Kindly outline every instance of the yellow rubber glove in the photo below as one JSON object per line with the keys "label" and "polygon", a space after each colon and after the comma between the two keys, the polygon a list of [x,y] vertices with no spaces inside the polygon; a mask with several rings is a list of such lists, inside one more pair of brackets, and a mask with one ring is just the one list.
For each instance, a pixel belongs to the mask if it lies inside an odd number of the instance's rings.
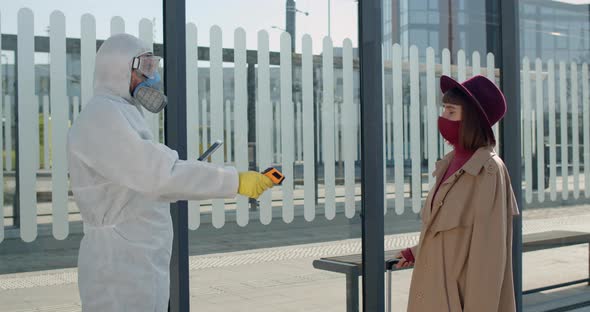
{"label": "yellow rubber glove", "polygon": [[247,197],[256,199],[265,191],[270,188],[274,186],[274,184],[271,179],[264,175],[260,173],[252,171],[248,171],[239,173],[239,184],[238,193],[242,195]]}

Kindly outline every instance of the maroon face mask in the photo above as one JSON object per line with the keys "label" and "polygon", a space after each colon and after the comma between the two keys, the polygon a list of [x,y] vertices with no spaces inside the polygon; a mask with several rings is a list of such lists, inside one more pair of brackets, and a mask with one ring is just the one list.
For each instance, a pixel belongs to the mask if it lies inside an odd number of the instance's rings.
{"label": "maroon face mask", "polygon": [[439,131],[444,139],[454,146],[457,146],[459,142],[459,137],[461,121],[453,121],[439,116],[438,121],[438,125]]}

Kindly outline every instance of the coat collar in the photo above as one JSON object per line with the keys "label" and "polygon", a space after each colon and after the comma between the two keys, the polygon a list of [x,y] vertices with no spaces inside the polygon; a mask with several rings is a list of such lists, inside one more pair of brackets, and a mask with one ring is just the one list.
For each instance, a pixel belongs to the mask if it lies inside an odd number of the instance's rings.
{"label": "coat collar", "polygon": [[[479,148],[467,162],[463,165],[462,169],[467,173],[473,176],[478,175],[485,163],[496,154],[494,150],[491,146]],[[433,173],[433,176],[438,177],[444,175],[454,156],[455,151],[453,150],[436,163],[435,170]]]}

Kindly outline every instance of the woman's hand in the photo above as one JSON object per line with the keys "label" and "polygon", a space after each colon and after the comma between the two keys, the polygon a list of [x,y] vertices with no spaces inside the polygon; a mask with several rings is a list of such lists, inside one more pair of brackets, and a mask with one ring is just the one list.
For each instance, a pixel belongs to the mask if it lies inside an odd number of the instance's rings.
{"label": "woman's hand", "polygon": [[399,269],[411,267],[415,264],[414,263],[413,261],[409,261],[403,257],[401,250],[395,256],[396,259],[399,259],[399,261],[395,266],[396,269]]}

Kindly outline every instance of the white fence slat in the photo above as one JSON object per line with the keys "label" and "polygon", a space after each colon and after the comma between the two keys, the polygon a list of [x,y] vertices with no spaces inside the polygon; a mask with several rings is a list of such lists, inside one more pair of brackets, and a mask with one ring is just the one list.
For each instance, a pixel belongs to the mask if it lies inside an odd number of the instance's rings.
{"label": "white fence slat", "polygon": [[480,75],[481,73],[481,59],[480,54],[478,51],[474,51],[472,54],[472,76]]}
{"label": "white fence slat", "polygon": [[[222,31],[220,27],[215,25],[210,28],[210,40],[211,44],[210,51],[210,96],[211,100],[210,105],[210,110],[211,142],[218,140],[224,141],[224,131],[223,126],[224,122],[223,111],[223,74],[222,51]],[[225,224],[224,199],[214,199],[212,202],[212,223],[215,228],[220,228]],[[222,146],[222,148],[211,156],[212,163],[219,165],[224,164],[224,150],[226,150],[226,146]]]}
{"label": "white fence slat", "polygon": [[304,217],[306,221],[312,221],[315,217],[315,199],[317,195],[315,191],[315,186],[317,182],[315,179],[315,144],[314,139],[316,126],[314,117],[313,82],[313,68],[312,41],[311,36],[306,34],[302,39],[302,99],[303,143],[304,183]]}
{"label": "white fence slat", "polygon": [[[271,166],[272,162],[272,130],[273,125],[272,118],[272,109],[270,97],[269,41],[268,31],[262,30],[258,32],[258,90],[257,94],[258,98],[256,105],[257,141],[257,154],[259,169],[263,170]],[[272,220],[271,191],[267,191],[260,198],[260,220],[263,225],[269,224]]]}
{"label": "white fence slat", "polygon": [[386,160],[389,161],[393,159],[392,149],[393,147],[393,141],[392,132],[393,126],[392,122],[393,118],[393,109],[390,104],[384,102],[385,108],[385,142]]}
{"label": "white fence slat", "polygon": [[6,163],[5,165],[6,171],[13,171],[13,155],[12,151],[14,150],[12,136],[12,127],[14,118],[12,114],[13,109],[11,108],[14,104],[14,96],[10,95],[6,95],[4,98],[4,108],[5,116],[4,114],[5,122],[5,142],[6,160],[5,158]]}
{"label": "white fence slat", "polygon": [[341,118],[342,110],[341,112],[342,106],[342,102],[335,102],[335,114],[334,118],[335,122],[334,121],[335,129],[334,127],[335,135],[335,161],[339,163],[342,159],[341,154],[341,121],[340,123]]}
{"label": "white fence slat", "polygon": [[[387,133],[386,138],[387,160],[393,164],[393,148],[394,150],[393,141],[393,118],[394,120],[393,114],[394,110],[393,105],[393,97],[391,100],[387,102],[387,107],[388,111],[386,113],[387,123],[387,127],[386,129]],[[388,86],[385,86],[385,79],[383,79],[383,91],[384,93]],[[390,51],[390,59],[387,60],[391,63],[391,57],[393,57],[391,50]],[[386,186],[385,191],[387,197],[387,188]],[[383,99],[384,103],[386,98],[384,95]]]}
{"label": "white fence slat", "polygon": [[412,162],[412,208],[415,213],[419,213],[422,207],[421,206],[422,195],[421,182],[422,177],[421,172],[421,147],[420,94],[419,75],[420,77],[419,59],[418,48],[415,46],[410,46],[410,110],[410,124],[414,126],[410,130],[411,164]]}
{"label": "white fence slat", "polygon": [[[451,61],[450,57],[451,55],[449,49],[443,49],[442,52],[442,74],[450,77],[452,76],[451,69]],[[441,140],[441,142],[443,149],[443,154],[445,154],[449,153],[452,149],[452,147],[443,140]]]}
{"label": "white fence slat", "polygon": [[114,35],[118,34],[125,33],[125,23],[122,17],[118,16],[116,16],[111,19],[111,36]]}
{"label": "white fence slat", "polygon": [[339,101],[337,106],[338,112],[335,119],[336,125],[336,139],[338,143],[338,148],[336,151],[337,158],[336,159],[337,161],[342,162],[344,161],[343,149],[344,139],[345,139],[343,133],[344,131],[342,123],[342,117],[344,106],[344,101]]}
{"label": "white fence slat", "polygon": [[348,219],[354,217],[356,209],[355,208],[355,161],[356,149],[355,142],[352,138],[356,137],[357,133],[357,113],[353,98],[353,84],[354,78],[353,65],[352,42],[350,39],[345,39],[343,43],[343,101],[343,117],[342,121],[343,137],[346,138],[342,143],[344,163],[345,205],[345,215]]}
{"label": "white fence slat", "polygon": [[437,129],[437,120],[439,108],[436,102],[436,93],[439,89],[436,84],[435,75],[435,56],[434,49],[429,47],[426,51],[426,68],[427,66],[426,81],[427,104],[426,112],[428,120],[428,170],[429,186],[430,188],[434,187],[435,181],[434,177],[432,175],[435,169],[435,163],[438,157],[438,139],[439,137]]}
{"label": "white fence slat", "polygon": [[271,135],[270,133],[271,139],[271,162],[272,164],[276,163],[277,155],[277,137],[276,133],[277,131],[277,127],[279,127],[279,121],[275,120],[279,117],[278,114],[278,109],[276,108],[277,104],[276,101],[271,101],[271,110],[270,112],[272,120],[272,125],[270,129]]}
{"label": "white fence slat", "polygon": [[535,81],[536,85],[535,89],[536,93],[535,100],[536,98],[536,123],[537,129],[536,133],[537,161],[537,180],[538,200],[542,203],[545,199],[545,165],[546,167],[545,158],[545,147],[544,124],[543,87],[542,69],[542,61],[538,57],[535,62]]}
{"label": "white fence slat", "polygon": [[446,49],[443,49],[441,53],[442,65],[442,74],[447,76],[451,76],[452,75],[451,70],[451,62],[450,55],[451,57],[450,50],[445,48]]}
{"label": "white fence slat", "polygon": [[388,98],[385,93],[387,89],[387,86],[385,86],[385,62],[389,62],[391,65],[391,56],[388,52],[387,44],[382,44],[382,54],[383,58],[382,67],[382,99],[384,111],[383,110],[384,126],[384,149],[385,153],[384,158],[384,174],[385,190],[384,194],[385,198],[385,213],[387,210],[388,205],[387,202],[387,188],[388,164],[393,158],[392,150],[393,146],[393,141],[392,132],[393,126],[392,122],[393,116],[393,107],[392,103]]}
{"label": "white fence slat", "polygon": [[392,163],[393,162],[394,158],[394,112],[395,110],[393,101],[389,103],[389,111],[388,115],[389,125],[388,134],[389,138],[388,143],[388,150],[389,154],[388,161],[389,159]]}
{"label": "white fence slat", "polygon": [[18,144],[19,152],[18,156],[20,165],[18,174],[20,185],[19,199],[21,218],[21,238],[26,242],[33,242],[37,235],[37,214],[36,181],[38,146],[38,139],[36,135],[38,127],[38,110],[35,95],[34,50],[34,20],[33,13],[30,9],[24,8],[18,11],[17,47],[18,71],[19,82],[18,89],[18,133],[19,137]]}
{"label": "white fence slat", "polygon": [[[153,27],[152,22],[148,19],[144,18],[139,21],[139,39],[147,43],[147,45],[153,48]],[[145,110],[144,116],[153,136],[154,141],[159,141],[159,124],[160,114],[155,114]]]}
{"label": "white fence slat", "polygon": [[299,161],[303,161],[303,145],[302,130],[303,132],[302,125],[302,104],[299,100],[296,103],[296,143],[296,156],[297,154],[296,160]]}
{"label": "white fence slat", "polygon": [[335,216],[335,156],[334,154],[335,150],[334,117],[334,88],[333,49],[332,40],[328,37],[324,37],[323,42],[322,64],[323,90],[322,117],[322,148],[324,171],[325,203],[325,215],[328,220],[332,220]]}
{"label": "white fence slat", "polygon": [[583,110],[583,140],[584,156],[583,160],[584,164],[584,183],[585,197],[590,199],[590,100],[588,68],[588,64],[584,63],[582,66],[582,84],[583,96],[582,100]]}
{"label": "white fence slat", "polygon": [[[235,128],[239,130],[235,134],[235,154],[236,168],[240,171],[244,171],[248,170],[248,132],[242,129],[248,129],[247,108],[248,103],[247,84],[246,40],[246,31],[242,28],[237,28],[234,33],[234,57],[235,69],[234,80],[235,84],[234,103]],[[237,224],[240,226],[246,226],[249,220],[248,199],[242,196],[237,196]]]}
{"label": "white fence slat", "polygon": [[[189,22],[186,26],[186,66],[187,70],[186,75],[187,117],[186,121],[187,125],[187,158],[194,160],[199,158],[199,146],[200,142],[199,129],[199,110],[198,87],[198,53],[197,49],[198,39],[198,30],[195,24]],[[188,226],[190,230],[196,230],[200,225],[200,201],[188,201]]]}
{"label": "white fence slat", "polygon": [[292,64],[291,37],[287,32],[282,32],[280,39],[281,51],[280,55],[281,97],[281,127],[280,131],[281,137],[281,151],[282,171],[285,176],[290,178],[284,180],[282,186],[283,196],[282,215],[284,223],[291,223],[294,218],[294,204],[293,200],[294,182],[293,178],[294,174],[293,166],[295,153],[294,146],[295,142],[294,129],[294,103],[292,97]]}
{"label": "white fence slat", "polygon": [[522,100],[523,104],[522,113],[523,122],[524,158],[525,167],[524,165],[525,185],[526,183],[525,192],[526,203],[532,203],[532,186],[533,182],[532,167],[532,149],[531,145],[532,139],[532,134],[531,117],[532,113],[531,108],[531,100],[530,93],[531,95],[530,80],[530,62],[528,58],[523,58],[522,84],[523,88],[522,92],[523,96]]}
{"label": "white fence slat", "polygon": [[139,29],[138,36],[142,41],[146,42],[149,46],[153,48],[153,27],[152,22],[148,19],[146,18],[142,18],[139,23]]}
{"label": "white fence slat", "polygon": [[[537,142],[534,140],[537,136],[537,116],[535,110],[535,102],[533,101],[532,94],[530,99],[531,103],[531,149],[533,157],[536,156],[537,152]],[[531,89],[531,93],[535,93],[533,91],[533,86],[534,85],[530,84],[529,85]],[[534,70],[533,65],[535,64],[531,62],[530,65],[532,70]],[[532,166],[534,167],[535,166],[534,161],[534,157]],[[532,72],[530,72],[530,73],[532,77]],[[535,78],[530,78],[533,79]]]}
{"label": "white fence slat", "polygon": [[85,14],[81,16],[80,52],[81,80],[81,101],[83,108],[93,95],[93,87],[95,63],[96,51],[96,23],[93,15],[89,14]]}
{"label": "white fence slat", "polygon": [[404,138],[404,142],[403,146],[404,150],[404,159],[410,159],[410,138],[409,134],[410,130],[410,106],[408,102],[406,105],[403,105],[403,118],[404,132],[406,135],[402,138]]}
{"label": "white fence slat", "polygon": [[224,124],[225,138],[225,163],[232,163],[231,155],[233,150],[232,145],[232,127],[231,123],[232,119],[231,116],[232,110],[231,105],[231,101],[226,99],[224,108],[225,120]]}
{"label": "white fence slat", "polygon": [[301,109],[299,101],[294,101],[295,117],[294,115],[295,121],[294,119],[295,127],[295,161],[297,162],[301,161],[301,157],[300,156],[301,150],[300,135],[301,135],[300,131],[302,131],[300,123],[301,119],[301,114],[300,109]]}
{"label": "white fence slat", "polygon": [[49,124],[50,120],[49,118],[50,114],[49,109],[49,96],[45,95],[44,94],[42,103],[43,121],[43,160],[44,160],[43,165],[44,170],[48,170],[50,166],[50,153],[49,155],[50,150],[49,137],[50,137],[49,130]]}
{"label": "white fence slat", "polygon": [[388,115],[389,125],[388,134],[389,138],[388,143],[388,148],[389,156],[388,158],[392,163],[394,159],[394,106],[393,97],[392,100],[389,104],[389,111]]}
{"label": "white fence slat", "polygon": [[555,83],[555,65],[553,60],[549,60],[547,65],[548,69],[548,100],[549,108],[548,112],[549,116],[549,122],[548,126],[549,130],[549,157],[550,167],[549,174],[550,198],[553,202],[557,199],[556,180],[557,176],[556,149],[556,106]]}
{"label": "white fence slat", "polygon": [[560,120],[561,122],[560,127],[561,143],[560,141],[561,153],[561,158],[562,188],[562,197],[565,201],[569,195],[569,178],[568,147],[568,125],[567,121],[568,117],[567,88],[566,64],[562,60],[559,65],[560,75]]}
{"label": "white fence slat", "polygon": [[465,51],[461,49],[457,53],[457,66],[458,70],[457,77],[458,81],[462,83],[463,82],[467,79],[466,76],[466,58]]}
{"label": "white fence slat", "polygon": [[[69,113],[69,106],[67,100],[66,71],[66,48],[65,17],[63,13],[55,10],[51,15],[50,20],[50,26],[51,30],[50,37],[50,75],[51,83],[50,83],[52,127],[52,212],[53,234],[55,238],[60,240],[66,238],[69,232],[68,211],[68,186],[66,145],[67,140]],[[74,110],[77,109],[78,102],[77,97],[74,97]]]}
{"label": "white fence slat", "polygon": [[[460,49],[457,53],[457,80],[462,83],[463,82],[467,79],[466,59],[466,55],[464,50]],[[449,149],[452,148],[447,144],[446,144]]]}
{"label": "white fence slat", "polygon": [[580,170],[579,147],[579,116],[578,99],[579,95],[578,90],[578,74],[577,65],[574,61],[571,64],[571,90],[572,112],[571,116],[572,122],[571,121],[572,137],[572,158],[573,172],[574,186],[573,197],[578,200],[580,191]]}
{"label": "white fence slat", "polygon": [[202,134],[201,138],[202,142],[202,150],[205,151],[209,146],[209,118],[208,103],[206,99],[202,99],[201,104],[201,124],[200,126]]}
{"label": "white fence slat", "polygon": [[[489,80],[495,83],[496,83],[495,70],[495,61],[494,56],[491,52],[487,54],[487,59],[486,63],[487,67],[486,76]],[[497,143],[496,141],[496,150],[500,155],[501,151],[501,144],[499,130],[499,123],[497,123],[492,127],[495,138],[496,138]]]}
{"label": "white fence slat", "polygon": [[273,122],[274,122],[272,130],[272,163],[275,164],[280,162],[279,157],[280,159],[280,141],[281,137],[280,133],[281,127],[281,119],[280,121],[281,115],[280,102],[272,101]]}
{"label": "white fence slat", "polygon": [[495,83],[496,82],[495,71],[495,57],[493,53],[489,52],[486,56],[486,72],[485,76],[490,80]]}
{"label": "white fence slat", "polygon": [[403,114],[402,61],[402,46],[394,43],[392,51],[393,58],[392,61],[392,72],[393,94],[394,125],[393,142],[394,164],[395,194],[395,208],[396,214],[400,215],[404,213],[404,183],[404,160],[403,139],[404,135],[403,120]]}

